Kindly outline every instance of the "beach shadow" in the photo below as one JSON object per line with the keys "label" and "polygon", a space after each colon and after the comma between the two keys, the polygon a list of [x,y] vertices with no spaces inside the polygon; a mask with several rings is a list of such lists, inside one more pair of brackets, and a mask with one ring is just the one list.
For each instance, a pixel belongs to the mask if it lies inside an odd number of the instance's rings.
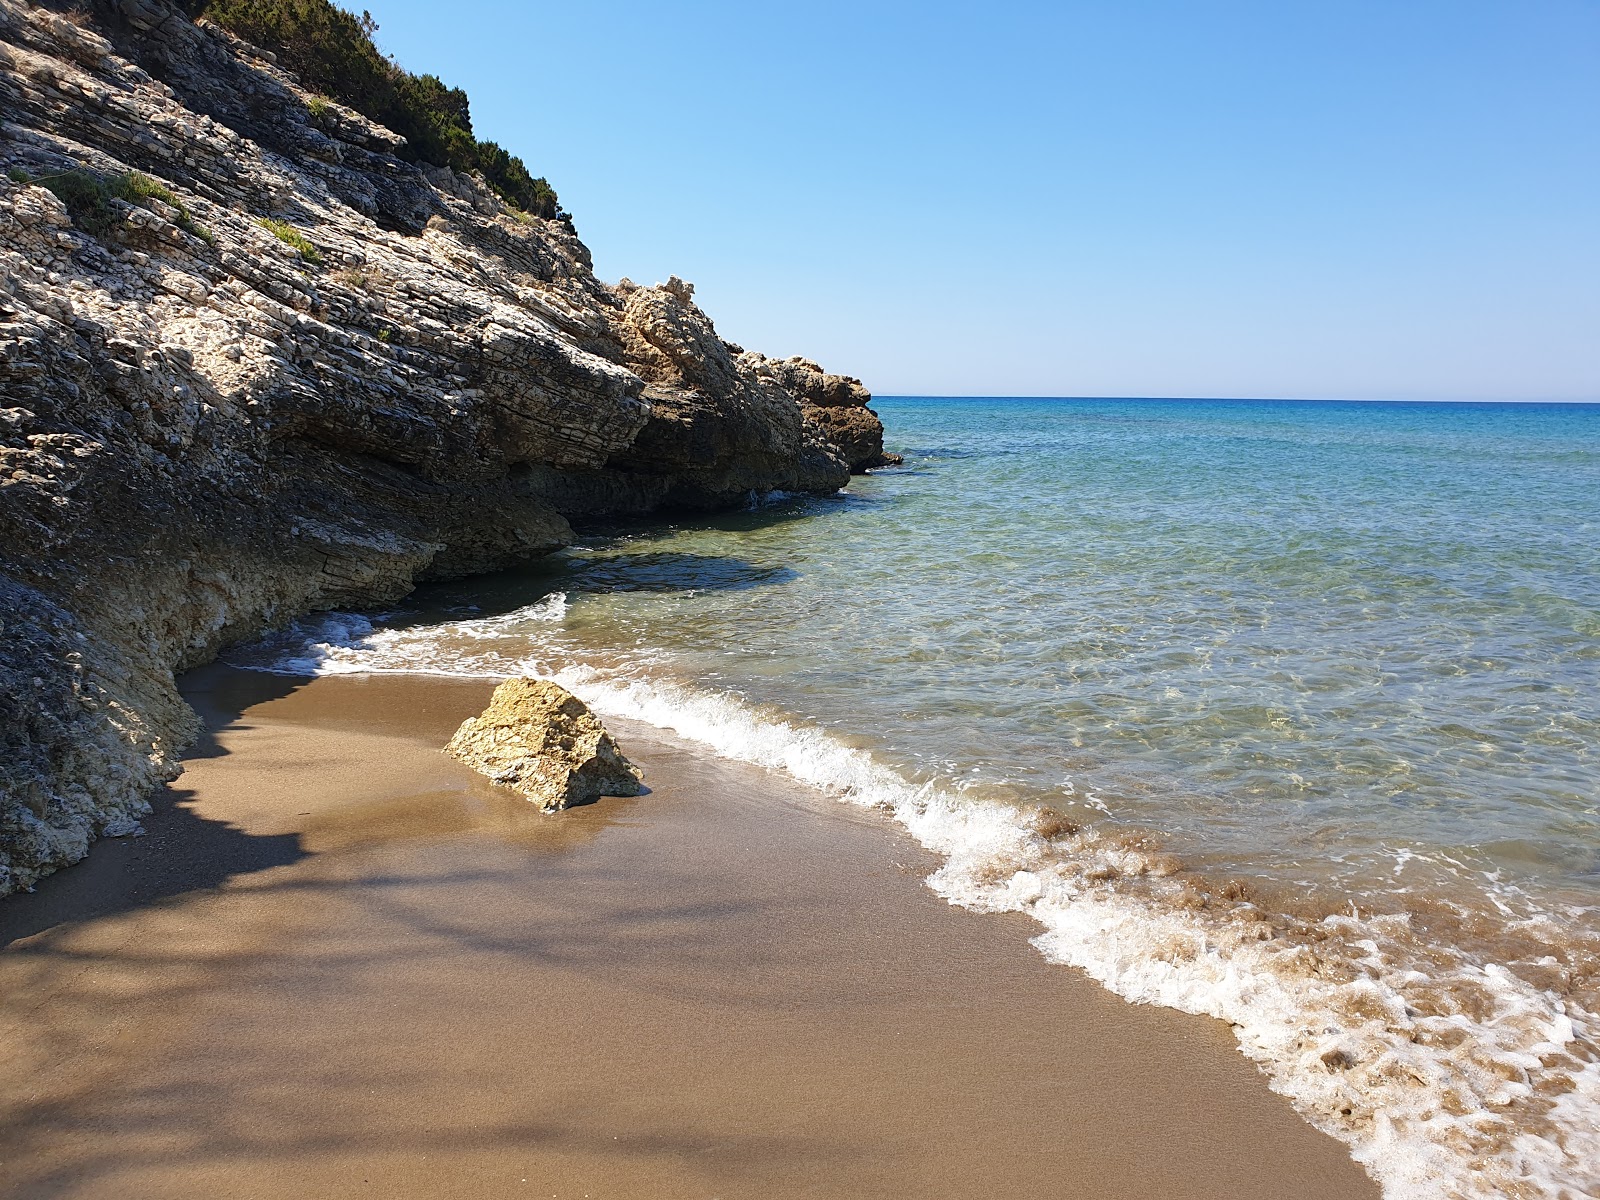
{"label": "beach shadow", "polygon": [[[224,1064],[200,1058],[146,1082],[120,1081],[107,1090],[82,1089],[17,1115],[0,1141],[17,1173],[12,1181],[30,1200],[114,1193],[122,1181],[165,1181],[189,1196],[195,1180],[253,1178],[260,1195],[289,1195],[305,1176],[330,1182],[393,1166],[394,1158],[420,1165],[435,1157],[454,1162],[463,1173],[492,1166],[509,1178],[515,1170],[543,1169],[567,1156],[650,1171],[692,1161],[708,1192],[745,1188],[774,1173],[797,1171],[816,1161],[850,1162],[873,1150],[805,1130],[788,1135],[756,1133],[686,1114],[676,1119],[653,1113],[623,1126],[615,1117],[598,1125],[580,1113],[590,1098],[582,1093],[568,1099],[580,1112],[509,1113],[511,1096],[471,1121],[452,1108],[428,1121],[387,1117],[371,1097],[469,1088],[472,1081],[402,1069],[391,1060],[357,1066],[344,1057],[332,1065],[297,1056],[279,1062],[253,1055]],[[76,1154],[58,1152],[64,1130],[82,1149]]]}
{"label": "beach shadow", "polygon": [[307,856],[298,834],[253,835],[231,824],[202,818],[187,803],[194,793],[165,786],[152,799],[153,812],[143,819],[143,837],[100,839],[86,858],[41,880],[31,892],[16,893],[0,904],[0,949],[62,925],[79,923],[142,908],[182,894],[216,888],[236,877],[293,863]]}
{"label": "beach shadow", "polygon": [[[713,973],[748,968],[747,952],[721,932],[751,919],[758,905],[742,899],[650,901],[604,871],[571,866],[539,902],[523,897],[529,883],[519,870],[458,862],[444,869],[418,862],[352,880],[287,875],[253,884],[239,902],[262,910],[268,943],[212,941],[178,907],[140,917],[139,936],[62,933],[17,949],[10,965],[22,987],[0,992],[0,1018],[23,1027],[46,1062],[84,1058],[77,1072],[51,1072],[48,1088],[0,1087],[0,1156],[14,1173],[0,1193],[44,1197],[114,1190],[117,1180],[186,1179],[191,1172],[298,1169],[308,1161],[336,1171],[405,1146],[407,1154],[453,1156],[467,1166],[483,1157],[580,1154],[602,1160],[694,1159],[707,1180],[738,1189],[752,1169],[762,1173],[811,1160],[847,1161],[871,1149],[809,1130],[785,1136],[729,1126],[724,1115],[627,1110],[627,1127],[584,1114],[590,1089],[561,1105],[561,1089],[501,1074],[495,1100],[464,1103],[482,1091],[481,1066],[433,1044],[458,1037],[453,1000],[469,977],[513,992],[504,964],[521,962],[566,974],[626,975],[642,956],[663,984],[683,973],[685,955]],[[396,1003],[419,1001],[416,1018],[372,1015],[358,981],[382,977],[402,962],[406,985]],[[228,989],[238,994],[225,1040],[178,1036],[163,1050],[167,1023],[220,1012],[215,996]],[[353,1050],[352,1030],[376,1021],[392,1049]],[[302,1027],[284,1023],[305,994],[327,1007]],[[431,1095],[451,1103],[394,1109],[380,1098]],[[284,977],[278,938],[295,946],[293,975]],[[582,896],[597,912],[572,912],[568,896]]]}
{"label": "beach shadow", "polygon": [[222,757],[230,753],[220,742],[217,735],[225,729],[249,729],[242,716],[251,708],[290,696],[311,682],[313,677],[253,671],[242,671],[218,661],[186,672],[177,678],[178,692],[201,719],[201,731],[194,743],[181,754],[184,761]]}
{"label": "beach shadow", "polygon": [[[87,857],[44,878],[30,891],[16,893],[0,901],[0,949],[63,924],[82,922],[143,907],[188,892],[213,889],[238,876],[296,862],[309,854],[296,834],[254,835],[229,823],[201,817],[192,806],[194,792],[166,784],[149,797],[153,811],[141,820],[142,836],[97,839]],[[240,672],[212,666],[192,671],[180,679],[180,692],[201,717],[203,731],[183,756],[184,761],[222,757],[230,753],[217,738],[224,728],[247,728],[242,715],[253,706],[290,695],[309,681],[303,678]]]}

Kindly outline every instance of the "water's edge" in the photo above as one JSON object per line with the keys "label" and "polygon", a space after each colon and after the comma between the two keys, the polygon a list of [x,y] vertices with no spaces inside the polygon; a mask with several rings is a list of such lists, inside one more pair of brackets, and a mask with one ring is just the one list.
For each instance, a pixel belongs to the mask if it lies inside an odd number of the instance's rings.
{"label": "water's edge", "polygon": [[604,714],[639,719],[894,818],[944,860],[929,884],[954,905],[1031,914],[1043,955],[1081,968],[1121,996],[1229,1020],[1246,1052],[1310,1122],[1342,1139],[1393,1198],[1507,1196],[1559,1200],[1600,1193],[1600,797],[1595,788],[1600,702],[1591,685],[1600,650],[1600,408],[1219,401],[899,400],[883,404],[905,465],[865,477],[830,499],[751,495],[748,513],[589,529],[584,544],[508,575],[430,588],[383,618],[329,615],[234,656],[259,668],[294,673],[401,671],[497,680],[516,673],[558,678]]}
{"label": "water's edge", "polygon": [[[1027,913],[1043,927],[1033,944],[1050,960],[1076,966],[1123,998],[1221,1018],[1234,1028],[1240,1048],[1310,1123],[1344,1142],[1392,1200],[1445,1196],[1592,1194],[1600,1157],[1600,1066],[1582,1050],[1598,1029],[1591,1013],[1502,969],[1454,956],[1416,936],[1407,918],[1355,913],[1310,920],[1264,909],[1228,885],[1185,870],[1150,837],[1075,823],[1048,809],[976,803],[943,785],[909,779],[825,729],[682,680],[589,664],[538,662],[524,668],[559,680],[603,715],[642,721],[704,746],[722,756],[777,770],[854,806],[882,811],[946,861],[926,882],[951,903],[975,910]],[[423,663],[422,632],[392,634],[359,615],[333,614],[227,658],[236,665],[294,675],[386,673],[498,679],[509,672],[470,661]],[[467,625],[560,620],[567,598],[558,593],[515,613]],[[1568,1082],[1552,1096],[1529,1082],[1535,1074]]]}

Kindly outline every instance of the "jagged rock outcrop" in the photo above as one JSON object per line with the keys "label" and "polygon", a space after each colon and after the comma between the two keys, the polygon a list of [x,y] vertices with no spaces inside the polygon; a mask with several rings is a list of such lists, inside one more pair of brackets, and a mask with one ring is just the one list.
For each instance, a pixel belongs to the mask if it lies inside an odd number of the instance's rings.
{"label": "jagged rock outcrop", "polygon": [[625,299],[624,320],[620,328],[627,361],[646,383],[644,393],[652,413],[630,446],[612,459],[612,465],[638,474],[674,480],[668,499],[677,504],[714,507],[759,488],[809,489],[819,480],[837,489],[847,482],[852,467],[819,424],[808,419],[797,398],[718,337],[692,299],[693,287],[675,277],[659,288],[641,288],[624,279],[617,290]]}
{"label": "jagged rock outcrop", "polygon": [[[81,856],[93,835],[137,817],[195,729],[172,674],[305,610],[386,604],[424,580],[495,569],[566,544],[571,516],[735,504],[768,489],[831,491],[881,458],[881,430],[859,385],[801,360],[770,361],[726,344],[679,280],[655,288],[600,283],[570,223],[510,212],[480,180],[395,158],[398,136],[339,104],[313,99],[266,56],[164,0],[97,0],[85,12],[0,0],[0,173],[0,397],[0,895]],[[140,179],[141,187],[103,196],[91,222],[42,184],[78,171],[88,180]]]}
{"label": "jagged rock outcrop", "polygon": [[496,782],[516,790],[549,813],[592,802],[602,796],[636,796],[642,791],[640,772],[625,758],[613,737],[580,699],[552,681],[518,676],[498,685],[485,712],[462,723],[445,751]]}
{"label": "jagged rock outcrop", "polygon": [[883,451],[883,425],[867,406],[872,397],[859,379],[825,372],[816,362],[798,356],[775,361],[755,352],[742,352],[738,361],[744,370],[777,383],[781,389],[799,401],[802,418],[831,449],[843,456],[852,473],[901,463],[902,457]]}

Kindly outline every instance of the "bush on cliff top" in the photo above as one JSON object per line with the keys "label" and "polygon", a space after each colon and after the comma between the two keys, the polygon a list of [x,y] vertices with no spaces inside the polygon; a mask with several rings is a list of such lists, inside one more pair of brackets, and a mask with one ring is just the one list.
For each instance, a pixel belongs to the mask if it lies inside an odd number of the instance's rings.
{"label": "bush on cliff top", "polygon": [[472,132],[468,97],[460,88],[450,88],[434,75],[412,75],[381,54],[372,40],[377,26],[367,11],[359,17],[327,0],[187,0],[190,16],[208,18],[247,41],[268,50],[310,90],[332,97],[407,138],[399,154],[410,161],[449,166],[459,171],[480,171],[497,193],[513,207],[544,217],[562,216],[556,193],[544,179],[533,177],[520,158],[510,155],[494,142],[479,141]]}

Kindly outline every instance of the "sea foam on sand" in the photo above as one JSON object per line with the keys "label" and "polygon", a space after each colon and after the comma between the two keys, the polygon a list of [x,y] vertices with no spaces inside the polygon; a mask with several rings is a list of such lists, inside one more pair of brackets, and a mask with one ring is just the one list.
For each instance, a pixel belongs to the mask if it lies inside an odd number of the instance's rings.
{"label": "sea foam on sand", "polygon": [[602,714],[644,721],[700,743],[721,755],[781,771],[853,805],[885,811],[946,862],[927,881],[938,894],[970,910],[1026,912],[1044,927],[1033,943],[1051,960],[1076,966],[1123,998],[1221,1018],[1233,1026],[1241,1048],[1311,1123],[1345,1142],[1391,1200],[1516,1195],[1571,1200],[1600,1192],[1600,1024],[1589,1010],[1498,965],[1423,939],[1405,915],[1329,915],[1318,921],[1271,913],[1188,872],[1146,838],[1111,827],[1077,826],[1048,811],[974,799],[953,782],[915,782],[823,729],[661,675],[643,658],[605,666],[572,662],[569,654],[530,639],[530,622],[559,622],[567,599],[558,592],[514,613],[427,626],[381,628],[359,615],[329,614],[232,655],[235,665],[290,674],[415,673],[490,679],[525,673],[553,677]]}

